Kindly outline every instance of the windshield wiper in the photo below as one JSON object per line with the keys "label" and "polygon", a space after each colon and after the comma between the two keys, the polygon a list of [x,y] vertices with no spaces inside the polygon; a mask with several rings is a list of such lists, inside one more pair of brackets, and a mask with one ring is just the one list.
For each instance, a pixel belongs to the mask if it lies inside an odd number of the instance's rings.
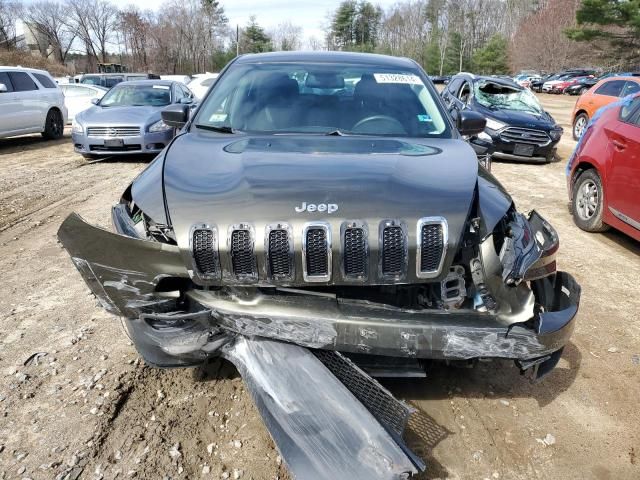
{"label": "windshield wiper", "polygon": [[326,136],[343,136],[347,135],[347,133],[339,129],[334,129],[336,130],[332,130],[325,133]]}
{"label": "windshield wiper", "polygon": [[195,127],[201,129],[217,132],[219,133],[232,134],[238,133],[238,131],[229,126],[213,126],[200,124],[196,124]]}

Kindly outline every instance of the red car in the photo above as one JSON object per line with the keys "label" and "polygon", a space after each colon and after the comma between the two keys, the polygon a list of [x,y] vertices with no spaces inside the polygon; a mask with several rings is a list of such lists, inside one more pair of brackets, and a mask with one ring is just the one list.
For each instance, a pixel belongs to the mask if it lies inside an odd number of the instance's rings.
{"label": "red car", "polygon": [[586,78],[591,78],[594,76],[583,76],[581,77],[576,77],[554,84],[551,88],[549,93],[561,94],[565,92],[568,87],[574,85],[579,81]]}
{"label": "red car", "polygon": [[567,178],[573,217],[578,227],[588,232],[601,232],[613,227],[640,241],[640,94],[611,104],[598,111],[585,131],[567,167]]}

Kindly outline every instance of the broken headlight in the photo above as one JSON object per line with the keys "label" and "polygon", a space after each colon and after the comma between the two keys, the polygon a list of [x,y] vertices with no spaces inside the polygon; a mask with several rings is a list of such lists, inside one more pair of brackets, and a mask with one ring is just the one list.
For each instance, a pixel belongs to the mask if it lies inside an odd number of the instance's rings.
{"label": "broken headlight", "polygon": [[503,268],[502,277],[504,282],[508,285],[517,285],[523,280],[527,281],[545,277],[552,274],[556,271],[556,253],[559,247],[559,239],[556,230],[534,210],[526,217],[513,209],[498,226],[502,230],[501,235],[494,236],[501,242],[498,250],[501,263]]}
{"label": "broken headlight", "polygon": [[175,235],[171,226],[161,223],[157,223],[143,212],[132,200],[128,199],[126,193],[120,203],[116,204],[112,210],[112,222],[117,233],[127,236],[144,240],[158,241],[163,243],[176,244]]}

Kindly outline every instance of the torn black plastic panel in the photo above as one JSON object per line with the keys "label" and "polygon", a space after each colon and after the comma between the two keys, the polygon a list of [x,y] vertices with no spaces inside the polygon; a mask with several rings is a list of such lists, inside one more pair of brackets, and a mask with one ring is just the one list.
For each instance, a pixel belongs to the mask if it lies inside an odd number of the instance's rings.
{"label": "torn black plastic panel", "polygon": [[410,458],[375,418],[311,351],[296,345],[269,340],[239,336],[222,349],[223,356],[234,364],[241,374],[274,441],[294,478],[324,480],[380,479],[385,480],[407,479],[419,472]]}

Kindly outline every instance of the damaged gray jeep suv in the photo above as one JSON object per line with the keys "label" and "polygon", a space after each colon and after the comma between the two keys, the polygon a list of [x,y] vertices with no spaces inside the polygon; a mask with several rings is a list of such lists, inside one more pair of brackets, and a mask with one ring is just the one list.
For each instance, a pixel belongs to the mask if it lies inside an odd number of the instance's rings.
{"label": "damaged gray jeep suv", "polygon": [[88,286],[107,311],[124,318],[130,335],[147,363],[163,367],[195,366],[220,355],[237,365],[290,470],[299,478],[406,478],[425,466],[400,440],[410,410],[371,378],[379,368],[400,375],[423,360],[513,359],[522,371],[537,379],[554,368],[573,330],[581,289],[569,274],[556,270],[557,232],[538,213],[520,214],[499,182],[482,166],[462,136],[482,132],[485,121],[474,112],[461,111],[454,123],[424,71],[412,60],[374,55],[324,52],[320,53],[276,53],[241,56],[228,65],[195,113],[186,105],[169,106],[162,114],[166,124],[183,128],[167,148],[131,183],[112,212],[115,233],[91,226],[74,213],[65,220],[57,234]]}

